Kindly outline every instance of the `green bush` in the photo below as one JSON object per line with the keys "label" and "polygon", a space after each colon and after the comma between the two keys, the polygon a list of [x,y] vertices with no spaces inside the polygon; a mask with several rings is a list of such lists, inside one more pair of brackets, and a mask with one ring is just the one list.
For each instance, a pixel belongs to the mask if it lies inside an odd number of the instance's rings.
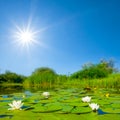
{"label": "green bush", "polygon": [[25,76],[19,75],[15,73],[8,71],[7,70],[4,74],[0,74],[0,83],[23,83],[23,81],[27,78]]}
{"label": "green bush", "polygon": [[27,84],[33,85],[38,84],[43,84],[41,85],[46,84],[44,85],[48,84],[52,84],[55,83],[56,78],[57,74],[54,72],[55,71],[50,68],[42,67],[43,68],[39,68],[34,71],[31,76],[30,76],[26,79],[24,83]]}
{"label": "green bush", "polygon": [[113,62],[111,60],[109,61],[101,60],[103,61],[99,61],[101,62],[97,64],[90,64],[92,63],[86,64],[83,66],[82,70],[80,70],[76,72],[71,75],[71,78],[82,79],[89,79],[102,78],[106,77],[110,74],[112,74],[115,70]]}

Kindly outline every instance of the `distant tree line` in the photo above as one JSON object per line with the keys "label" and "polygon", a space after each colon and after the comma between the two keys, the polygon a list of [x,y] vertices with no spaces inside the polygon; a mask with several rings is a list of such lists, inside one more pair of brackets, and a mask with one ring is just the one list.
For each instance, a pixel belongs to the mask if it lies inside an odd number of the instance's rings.
{"label": "distant tree line", "polygon": [[25,76],[21,75],[19,75],[15,73],[8,71],[7,70],[4,74],[0,74],[0,83],[23,83],[23,81],[27,78]]}
{"label": "distant tree line", "polygon": [[107,61],[103,59],[103,61],[102,59],[99,63],[95,64],[91,63],[85,64],[82,66],[82,70],[80,70],[76,72],[71,75],[71,78],[82,79],[89,79],[102,78],[106,77],[111,74],[114,73],[118,72],[116,68],[114,68],[114,61],[112,60]]}
{"label": "distant tree line", "polygon": [[21,83],[33,85],[36,84],[44,84],[51,83],[49,84],[64,82],[69,79],[80,79],[80,80],[84,79],[88,79],[103,78],[108,76],[109,75],[117,72],[117,70],[114,66],[114,61],[112,60],[107,60],[109,61],[103,60],[102,59],[99,63],[95,64],[91,63],[85,64],[83,65],[81,70],[79,70],[68,76],[66,75],[58,75],[53,69],[46,67],[42,67],[35,69],[33,73],[30,76],[26,77],[22,75],[19,75],[15,73],[8,71],[7,70],[4,74],[0,74],[0,83]]}

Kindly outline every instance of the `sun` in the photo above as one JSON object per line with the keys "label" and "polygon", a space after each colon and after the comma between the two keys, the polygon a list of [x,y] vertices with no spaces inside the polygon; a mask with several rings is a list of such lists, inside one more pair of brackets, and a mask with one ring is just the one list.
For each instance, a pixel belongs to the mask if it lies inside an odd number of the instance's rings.
{"label": "sun", "polygon": [[15,26],[16,28],[13,34],[14,38],[14,42],[22,48],[20,49],[27,49],[27,50],[31,48],[33,45],[38,44],[39,44],[38,37],[38,35],[39,31],[35,30],[34,31],[31,27],[30,29],[30,26],[24,27],[20,27],[17,25]]}
{"label": "sun", "polygon": [[34,32],[33,32],[29,30],[24,30],[20,29],[20,31],[17,31],[15,36],[16,36],[17,41],[22,45],[25,46],[29,44],[29,45],[34,43],[35,39],[35,35]]}
{"label": "sun", "polygon": [[31,42],[33,39],[33,34],[31,32],[27,31],[20,33],[19,36],[18,36],[22,43],[23,42],[25,44]]}

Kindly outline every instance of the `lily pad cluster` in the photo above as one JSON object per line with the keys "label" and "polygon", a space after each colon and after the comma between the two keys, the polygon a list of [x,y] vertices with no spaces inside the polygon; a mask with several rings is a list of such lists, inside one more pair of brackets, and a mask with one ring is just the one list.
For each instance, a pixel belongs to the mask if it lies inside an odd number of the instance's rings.
{"label": "lily pad cluster", "polygon": [[[8,115],[7,118],[10,114],[14,119],[19,112],[21,116],[22,115],[28,115],[29,112],[30,116],[42,116],[43,117],[46,113],[46,117],[49,113],[50,117],[52,115],[56,115],[60,117],[68,115],[69,116],[75,116],[79,115],[84,117],[83,118],[87,115],[88,116],[94,117],[93,113],[98,116],[101,115],[109,116],[109,114],[113,114],[120,115],[120,96],[117,94],[110,94],[110,96],[106,97],[104,92],[102,93],[101,91],[95,92],[82,93],[80,89],[56,89],[48,92],[45,92],[45,95],[43,94],[44,92],[43,91],[39,91],[34,93],[31,93],[31,95],[27,95],[23,93],[15,94],[13,94],[9,97],[4,98],[2,97],[3,95],[0,96],[0,115]],[[12,111],[8,110],[10,108],[10,106]],[[91,111],[96,111],[95,113]],[[52,118],[51,118],[51,119],[55,120]],[[23,110],[18,110],[21,109]]]}

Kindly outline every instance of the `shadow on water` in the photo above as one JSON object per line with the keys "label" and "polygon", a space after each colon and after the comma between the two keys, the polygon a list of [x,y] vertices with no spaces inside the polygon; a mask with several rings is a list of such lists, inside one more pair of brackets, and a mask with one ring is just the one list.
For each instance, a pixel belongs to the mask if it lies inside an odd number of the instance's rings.
{"label": "shadow on water", "polygon": [[111,114],[119,114],[120,116],[120,113],[113,113],[105,112],[100,109],[98,109],[98,115]]}
{"label": "shadow on water", "polygon": [[4,118],[8,117],[10,119],[14,116],[12,115],[8,115],[2,114],[4,115],[0,115],[0,118]]}
{"label": "shadow on water", "polygon": [[13,85],[11,86],[0,86],[0,92],[1,96],[3,94],[11,94],[12,93],[23,92],[24,90],[23,86],[19,85]]}
{"label": "shadow on water", "polygon": [[27,87],[29,86],[17,85],[3,85],[5,86],[0,85],[0,95],[4,95],[2,94],[7,95],[5,94],[9,95],[7,94],[18,93],[22,93],[26,91],[36,92],[42,90],[46,91],[55,89],[55,87],[54,86],[50,87],[52,86],[31,86]]}
{"label": "shadow on water", "polygon": [[34,109],[34,107],[22,105],[24,106],[20,107],[26,111],[29,110]]}
{"label": "shadow on water", "polygon": [[99,115],[110,114],[106,112],[105,112],[100,109],[98,109],[98,115]]}

